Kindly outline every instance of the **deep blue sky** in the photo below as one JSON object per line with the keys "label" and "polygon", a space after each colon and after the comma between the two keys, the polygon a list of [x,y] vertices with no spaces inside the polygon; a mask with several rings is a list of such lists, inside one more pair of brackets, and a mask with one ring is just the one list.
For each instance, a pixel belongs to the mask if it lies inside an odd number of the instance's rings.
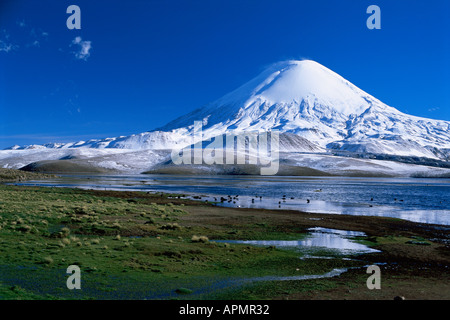
{"label": "deep blue sky", "polygon": [[[44,0],[0,0],[0,149],[16,144],[20,145],[51,142],[65,142],[132,134],[151,130],[168,122],[178,116],[213,101],[254,77],[268,65],[281,60],[308,58],[319,62],[389,105],[409,114],[437,119],[450,120],[450,0],[388,0],[291,1],[283,0],[130,0],[126,1]],[[70,30],[66,27],[67,7],[76,3],[81,9],[81,30]],[[368,30],[366,8],[373,3],[381,8],[381,30]]]}

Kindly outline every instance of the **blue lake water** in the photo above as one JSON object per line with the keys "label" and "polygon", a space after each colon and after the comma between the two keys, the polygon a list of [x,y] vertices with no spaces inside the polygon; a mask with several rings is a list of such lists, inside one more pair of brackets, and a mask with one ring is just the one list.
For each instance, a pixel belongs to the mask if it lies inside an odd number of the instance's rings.
{"label": "blue lake water", "polygon": [[[196,197],[198,201],[214,201],[224,206],[300,210],[308,212],[393,217],[419,222],[446,225],[450,225],[450,179],[419,179],[320,177],[273,177],[251,176],[182,176],[160,175],[117,175],[113,176],[97,175],[66,175],[50,180],[21,182],[15,184],[63,187],[74,187],[86,189],[99,189],[173,193],[185,195],[186,199]],[[262,277],[236,278],[212,278],[180,280],[176,279],[160,281],[156,283],[133,283],[133,292],[116,278],[111,286],[121,288],[116,291],[99,291],[96,285],[86,289],[94,296],[111,299],[126,298],[168,299],[178,297],[175,290],[180,287],[192,288],[194,297],[205,295],[259,281],[304,280],[333,277],[344,273],[348,269],[334,269],[323,274],[283,276],[277,275]],[[299,259],[337,259],[336,251],[343,254],[343,259],[363,253],[378,252],[358,242],[354,238],[365,235],[360,232],[319,228],[311,228],[306,236],[298,240],[222,241],[224,242],[260,246],[272,246],[299,251]],[[19,284],[26,289],[35,290],[34,281],[27,281],[29,270],[24,270],[22,278],[18,278],[18,270],[0,265],[0,277],[4,283]],[[333,251],[333,256],[329,258],[323,248]],[[52,292],[53,288],[37,288],[43,292]],[[36,276],[49,276],[46,270],[44,275],[36,274]],[[226,201],[220,202],[222,196]]]}
{"label": "blue lake water", "polygon": [[[180,193],[189,196],[201,196],[200,201],[215,201],[224,206],[299,210],[317,213],[343,214],[393,217],[418,222],[446,225],[450,225],[450,179],[385,178],[327,177],[289,177],[267,176],[191,176],[169,175],[65,175],[51,180],[20,182],[21,185],[55,186],[62,187],[77,187],[87,189],[130,190],[136,191]],[[222,196],[226,201],[219,203]]]}

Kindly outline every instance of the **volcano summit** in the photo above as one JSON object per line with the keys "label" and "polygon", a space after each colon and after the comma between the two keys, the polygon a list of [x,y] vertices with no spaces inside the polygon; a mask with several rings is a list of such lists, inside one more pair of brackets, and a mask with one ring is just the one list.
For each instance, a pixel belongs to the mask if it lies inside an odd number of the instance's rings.
{"label": "volcano summit", "polygon": [[250,132],[279,132],[281,161],[292,166],[312,168],[331,174],[344,174],[343,170],[371,172],[377,168],[388,175],[430,172],[447,175],[450,164],[450,122],[423,118],[405,114],[387,105],[354,85],[336,73],[316,62],[309,60],[290,60],[274,64],[240,87],[204,107],[177,118],[161,128],[147,132],[130,136],[59,144],[55,143],[39,146],[14,147],[0,152],[0,166],[7,167],[26,166],[33,162],[45,160],[76,161],[103,169],[144,171],[159,168],[168,162],[167,154],[173,149],[179,149],[191,146],[195,122],[201,122],[203,129],[201,138],[206,141],[222,135]]}

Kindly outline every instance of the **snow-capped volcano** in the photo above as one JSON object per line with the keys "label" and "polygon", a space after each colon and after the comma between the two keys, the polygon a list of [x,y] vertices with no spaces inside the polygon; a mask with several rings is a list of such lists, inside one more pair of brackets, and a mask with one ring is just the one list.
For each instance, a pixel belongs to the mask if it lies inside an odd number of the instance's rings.
{"label": "snow-capped volcano", "polygon": [[204,108],[196,110],[171,122],[159,130],[166,132],[190,127],[196,121],[202,121],[206,137],[232,130],[241,131],[258,131],[277,130],[296,134],[324,148],[381,154],[389,154],[440,158],[439,148],[445,150],[450,148],[450,122],[427,119],[407,115],[383,103],[327,68],[312,60],[286,61],[275,64],[247,83]]}
{"label": "snow-capped volcano", "polygon": [[[262,130],[277,129],[281,131],[302,132],[321,125],[332,126],[348,119],[351,114],[356,115],[360,114],[373,104],[380,102],[347,81],[336,73],[313,61],[306,60],[302,61],[288,61],[275,64],[267,69],[258,76],[237,89],[212,103],[205,108],[196,110],[171,122],[160,130],[169,131],[177,128],[189,126],[194,121],[203,120],[204,128],[212,127],[230,129],[256,129]],[[342,129],[346,128],[338,125]],[[323,140],[318,141],[323,144]]]}
{"label": "snow-capped volcano", "polygon": [[[294,153],[302,152],[328,154],[345,152],[353,156],[376,155],[419,157],[440,160],[447,164],[450,157],[450,122],[423,118],[407,115],[385,104],[357,87],[336,73],[316,62],[309,60],[292,60],[276,63],[242,86],[204,107],[193,111],[176,119],[156,130],[124,137],[101,139],[62,144],[53,143],[40,146],[21,147],[15,146],[8,151],[8,155],[27,149],[34,150],[36,155],[52,154],[44,150],[78,150],[83,149],[92,150],[98,157],[97,149],[110,150],[115,154],[119,152],[129,159],[135,150],[167,150],[183,148],[190,145],[195,131],[194,123],[200,121],[202,125],[202,139],[207,140],[228,133],[280,131],[280,152]],[[61,159],[57,156],[41,156],[40,160]],[[0,166],[5,165],[0,151]]]}

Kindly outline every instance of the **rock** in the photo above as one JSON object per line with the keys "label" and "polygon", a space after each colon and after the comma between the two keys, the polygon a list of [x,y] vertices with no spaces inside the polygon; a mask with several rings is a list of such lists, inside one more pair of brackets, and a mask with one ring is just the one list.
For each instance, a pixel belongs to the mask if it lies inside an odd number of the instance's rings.
{"label": "rock", "polygon": [[431,245],[431,244],[425,241],[421,241],[412,240],[405,242],[408,244],[420,245],[424,245],[426,246]]}
{"label": "rock", "polygon": [[175,292],[179,294],[192,294],[193,292],[192,290],[185,288],[178,288],[180,289],[176,289]]}

